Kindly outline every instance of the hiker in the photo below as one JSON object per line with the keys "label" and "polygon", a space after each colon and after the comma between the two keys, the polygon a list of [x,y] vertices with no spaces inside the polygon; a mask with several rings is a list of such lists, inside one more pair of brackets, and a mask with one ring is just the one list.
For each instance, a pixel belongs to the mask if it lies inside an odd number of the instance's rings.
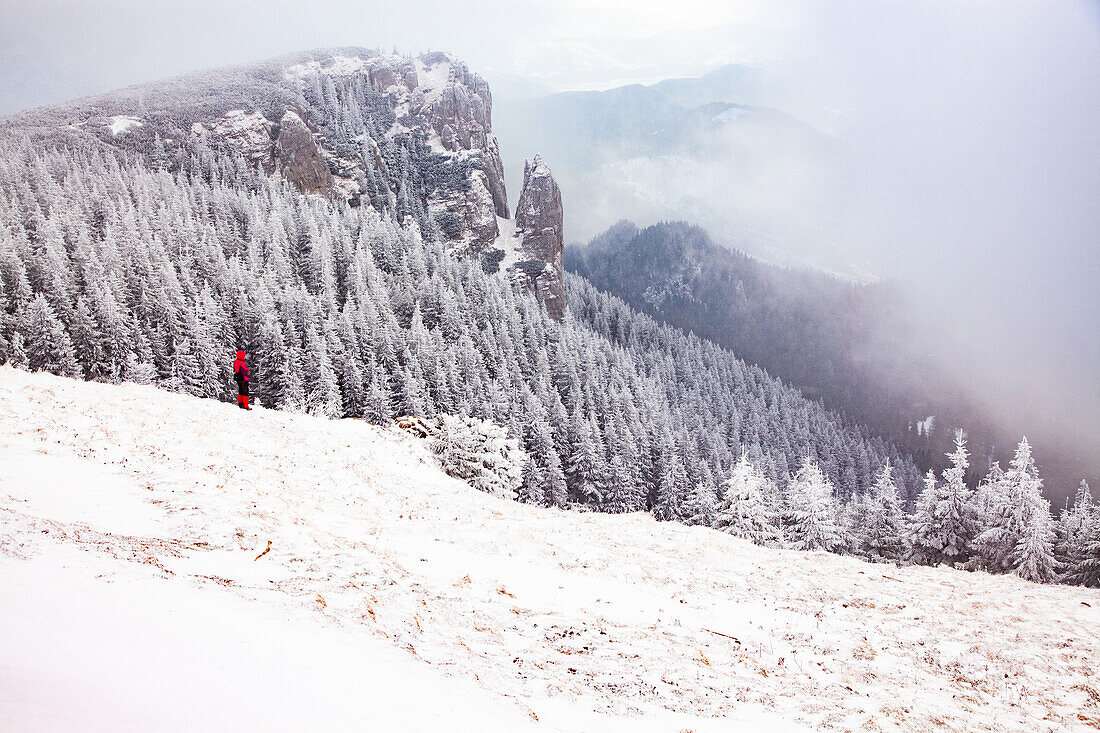
{"label": "hiker", "polygon": [[241,409],[250,410],[249,401],[249,368],[245,360],[246,355],[244,350],[238,350],[236,354],[236,359],[234,362],[234,375],[238,388],[238,404]]}

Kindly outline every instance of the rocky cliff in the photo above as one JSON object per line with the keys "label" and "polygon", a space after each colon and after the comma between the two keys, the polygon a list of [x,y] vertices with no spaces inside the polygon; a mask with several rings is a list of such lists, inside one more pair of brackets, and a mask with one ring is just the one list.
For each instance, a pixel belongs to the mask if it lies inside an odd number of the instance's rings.
{"label": "rocky cliff", "polygon": [[560,190],[549,169],[540,156],[536,155],[532,161],[525,161],[523,187],[516,208],[514,242],[520,256],[512,268],[516,278],[545,304],[551,315],[557,319],[562,317],[565,304],[563,280],[563,210]]}
{"label": "rocky cliff", "polygon": [[[388,202],[418,219],[423,229],[433,223],[457,251],[481,252],[498,237],[498,218],[509,218],[503,166],[491,125],[492,99],[487,83],[458,59],[439,51],[412,58],[359,50],[346,50],[329,54],[317,52],[309,60],[287,65],[282,74],[312,105],[323,110],[320,140],[332,159],[334,172],[352,197],[366,192],[374,184],[371,202]],[[367,179],[375,171],[382,173],[383,187]],[[407,163],[412,170],[397,170]]]}
{"label": "rocky cliff", "polygon": [[283,176],[300,191],[352,206],[369,206],[407,226],[415,225],[427,237],[441,239],[456,256],[482,256],[497,267],[507,256],[506,268],[559,318],[563,307],[561,195],[540,158],[526,177],[521,201],[525,207],[517,222],[511,221],[502,161],[492,126],[492,97],[487,83],[458,59],[440,51],[409,57],[356,48],[310,51],[252,65],[211,71],[131,88],[0,119],[0,125],[51,137],[94,137],[100,143],[146,157],[154,166],[172,171],[200,166],[250,166],[266,175]]}

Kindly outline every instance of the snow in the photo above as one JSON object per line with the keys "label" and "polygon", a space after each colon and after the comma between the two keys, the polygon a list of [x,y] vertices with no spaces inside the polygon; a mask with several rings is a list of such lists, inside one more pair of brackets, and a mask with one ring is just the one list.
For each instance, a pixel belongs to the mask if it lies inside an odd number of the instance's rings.
{"label": "snow", "polygon": [[229,110],[226,115],[214,121],[211,126],[213,132],[222,136],[233,142],[245,157],[252,159],[264,158],[270,154],[272,143],[270,131],[273,124],[260,112],[247,113],[242,109]]}
{"label": "snow", "polygon": [[532,178],[537,178],[546,177],[551,175],[549,168],[545,163],[540,155],[536,154],[533,159],[530,170],[530,174]]}
{"label": "snow", "polygon": [[285,76],[289,79],[301,79],[307,76],[320,73],[336,76],[349,76],[359,73],[367,67],[367,60],[357,56],[335,55],[327,59],[320,61],[312,60],[308,62],[292,65],[285,70]]}
{"label": "snow", "polygon": [[599,515],[536,508],[489,496],[443,474],[423,442],[394,428],[237,407],[136,386],[84,383],[0,367],[0,713],[1,730],[269,729],[698,731],[817,728],[903,730],[1081,730],[1100,721],[1094,660],[1100,657],[1100,592],[937,568],[897,568],[826,554],[763,549],[712,530],[658,522],[645,515]]}
{"label": "snow", "polygon": [[113,136],[117,136],[126,133],[133,129],[143,126],[143,121],[137,117],[125,115],[116,115],[108,118],[108,126]]}
{"label": "snow", "polygon": [[451,66],[449,61],[439,61],[429,67],[419,58],[414,61],[417,74],[417,86],[423,91],[425,104],[430,104],[438,100],[450,80]]}
{"label": "snow", "polygon": [[528,257],[521,251],[521,239],[516,236],[516,227],[514,218],[506,218],[496,215],[498,234],[492,246],[503,251],[505,255],[499,265],[500,272],[506,272],[521,260]]}

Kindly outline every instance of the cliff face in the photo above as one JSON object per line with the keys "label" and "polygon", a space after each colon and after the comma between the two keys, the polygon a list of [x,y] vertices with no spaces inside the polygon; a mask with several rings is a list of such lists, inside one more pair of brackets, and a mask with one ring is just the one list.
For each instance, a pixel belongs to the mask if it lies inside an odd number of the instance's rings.
{"label": "cliff face", "polygon": [[500,219],[501,232],[494,244],[482,253],[483,267],[490,272],[503,272],[518,286],[535,295],[555,320],[561,320],[566,309],[563,276],[563,211],[560,191],[548,167],[537,154],[532,161],[525,161],[524,180],[514,220]]}
{"label": "cliff face", "polygon": [[457,256],[480,256],[490,269],[509,271],[519,284],[539,296],[557,318],[563,313],[561,194],[540,157],[528,166],[516,221],[510,219],[503,164],[492,126],[492,97],[487,83],[457,58],[439,51],[408,58],[355,47],[307,52],[251,65],[217,70],[131,88],[0,119],[0,128],[15,127],[40,135],[99,138],[97,142],[129,151],[168,171],[200,164],[238,165],[236,158],[268,175],[284,177],[302,193],[322,196],[341,204],[370,207],[441,241]]}
{"label": "cliff face", "polygon": [[[492,101],[488,84],[459,60],[439,51],[412,58],[366,52],[345,52],[331,54],[315,54],[315,58],[284,67],[283,76],[309,99],[318,99],[317,106],[336,111],[336,124],[326,119],[320,134],[322,148],[327,149],[338,187],[356,197],[369,192],[372,203],[386,200],[424,225],[429,218],[456,251],[480,253],[499,235],[498,218],[509,218],[503,166],[491,124]],[[382,182],[368,180],[374,172],[382,172]],[[407,161],[413,171],[394,171]],[[350,136],[350,131],[362,126],[361,134]]]}
{"label": "cliff face", "polygon": [[564,312],[565,301],[563,279],[563,210],[560,190],[548,168],[540,156],[536,155],[532,162],[525,161],[523,188],[516,209],[514,237],[521,257],[514,266],[515,274],[545,305],[552,316],[560,320]]}
{"label": "cliff face", "polygon": [[327,194],[333,191],[333,176],[311,132],[298,114],[289,109],[281,119],[277,136],[274,145],[275,168],[282,173],[302,192]]}

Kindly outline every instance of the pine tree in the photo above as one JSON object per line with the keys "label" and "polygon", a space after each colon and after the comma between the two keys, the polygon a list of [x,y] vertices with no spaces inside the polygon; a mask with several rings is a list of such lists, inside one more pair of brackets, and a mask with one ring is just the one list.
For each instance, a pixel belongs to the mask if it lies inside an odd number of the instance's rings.
{"label": "pine tree", "polygon": [[626,513],[644,509],[644,498],[621,455],[616,454],[610,460],[608,470],[608,480],[607,495],[603,505],[603,510],[612,513]]}
{"label": "pine tree", "polygon": [[685,521],[689,516],[689,480],[683,460],[675,449],[670,448],[663,459],[657,494],[657,502],[654,508],[654,515],[658,520],[667,521]]}
{"label": "pine tree", "polygon": [[759,545],[778,546],[780,538],[775,515],[769,512],[765,498],[768,493],[767,481],[750,461],[747,452],[743,451],[730,476],[724,483],[724,497],[717,507],[714,527],[734,536],[747,539]]}
{"label": "pine tree", "polygon": [[1041,496],[1042,483],[1033,460],[1029,443],[1025,437],[1019,444],[1009,469],[997,483],[1001,488],[989,495],[995,503],[989,525],[978,539],[982,567],[990,572],[1014,572],[1035,582],[1048,582],[1054,578],[1055,564],[1053,552],[1054,530],[1048,501]]}
{"label": "pine tree", "polygon": [[857,531],[858,553],[869,559],[876,560],[898,561],[905,556],[906,550],[903,540],[903,517],[899,500],[897,487],[894,481],[892,466],[888,460],[881,470],[863,504],[864,510]]}
{"label": "pine tree", "polygon": [[546,479],[544,490],[547,501],[552,506],[562,508],[568,505],[568,493],[567,484],[561,461],[556,450],[551,450],[547,456]]}
{"label": "pine tree", "polygon": [[786,536],[789,546],[799,550],[817,550],[836,551],[845,545],[845,539],[838,525],[834,489],[815,462],[808,457],[791,483],[789,490],[790,503],[789,528]]}
{"label": "pine tree", "polygon": [[1025,436],[1019,444],[1006,476],[1009,496],[1018,498],[1020,531],[1007,563],[1014,573],[1027,580],[1044,583],[1053,581],[1056,575],[1056,565],[1053,553],[1054,530],[1049,502],[1041,494],[1042,483],[1033,459],[1029,443]]}
{"label": "pine tree", "polygon": [[965,433],[960,430],[955,433],[955,450],[947,456],[951,464],[943,473],[943,481],[936,499],[935,518],[942,545],[940,549],[938,562],[950,565],[963,565],[970,557],[977,530],[971,502],[971,493],[964,482],[969,463],[969,454],[967,450]]}
{"label": "pine tree", "polygon": [[1083,479],[1076,494],[1072,509],[1063,513],[1061,525],[1065,539],[1064,562],[1064,578],[1066,582],[1095,587],[1100,586],[1100,509],[1093,499],[1087,482]]}
{"label": "pine tree", "polygon": [[578,417],[576,424],[577,432],[566,475],[572,499],[581,503],[598,504],[604,499],[601,483],[601,463],[594,431],[590,421]]}
{"label": "pine tree", "polygon": [[24,360],[28,369],[32,371],[48,371],[55,374],[70,377],[83,378],[83,371],[76,359],[71,339],[44,295],[39,294],[25,306],[19,317],[21,332],[26,340],[21,347],[26,355],[12,360],[17,363]]}
{"label": "pine tree", "polygon": [[913,512],[909,519],[908,531],[910,547],[909,560],[915,564],[924,565],[937,565],[942,558],[943,539],[936,516],[936,508],[939,491],[934,471],[930,468],[924,478],[924,487],[919,496]]}
{"label": "pine tree", "polygon": [[544,487],[546,480],[534,459],[530,459],[524,464],[520,487],[518,491],[517,499],[522,502],[532,504],[541,505],[546,503],[546,499]]}
{"label": "pine tree", "polygon": [[523,466],[530,461],[520,448],[517,440],[508,438],[502,427],[476,418],[462,418],[443,414],[435,422],[436,432],[430,445],[433,452],[439,457],[442,468],[449,475],[467,482],[474,488],[502,498],[514,499],[522,483]]}

